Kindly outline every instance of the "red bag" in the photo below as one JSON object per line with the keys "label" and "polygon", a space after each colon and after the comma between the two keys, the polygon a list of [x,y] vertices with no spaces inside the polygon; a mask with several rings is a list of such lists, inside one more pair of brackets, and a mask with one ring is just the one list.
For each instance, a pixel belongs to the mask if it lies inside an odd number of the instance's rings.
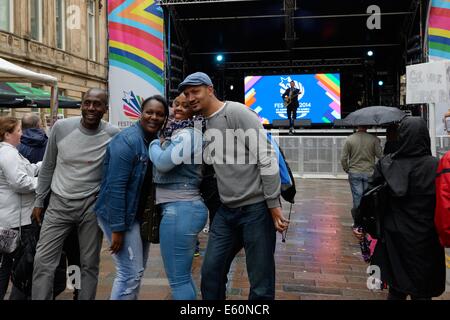
{"label": "red bag", "polygon": [[441,245],[445,247],[450,247],[450,150],[442,158],[439,163],[437,171],[436,182],[436,199],[435,222],[436,229],[438,233]]}

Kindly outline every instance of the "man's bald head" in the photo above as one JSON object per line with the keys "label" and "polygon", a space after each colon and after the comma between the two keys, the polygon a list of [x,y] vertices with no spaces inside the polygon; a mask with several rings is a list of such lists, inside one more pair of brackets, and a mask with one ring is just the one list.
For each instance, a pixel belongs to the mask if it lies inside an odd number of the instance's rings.
{"label": "man's bald head", "polygon": [[92,130],[97,129],[100,124],[102,118],[108,109],[108,97],[107,93],[104,89],[96,88],[91,88],[84,94],[81,106],[82,121],[82,125],[86,128]]}
{"label": "man's bald head", "polygon": [[33,128],[40,128],[41,126],[41,122],[39,116],[36,114],[30,113],[28,113],[24,115],[21,120],[22,130]]}
{"label": "man's bald head", "polygon": [[88,96],[96,96],[102,100],[102,103],[103,101],[106,107],[108,104],[108,94],[106,90],[101,88],[91,88],[84,94],[83,99]]}

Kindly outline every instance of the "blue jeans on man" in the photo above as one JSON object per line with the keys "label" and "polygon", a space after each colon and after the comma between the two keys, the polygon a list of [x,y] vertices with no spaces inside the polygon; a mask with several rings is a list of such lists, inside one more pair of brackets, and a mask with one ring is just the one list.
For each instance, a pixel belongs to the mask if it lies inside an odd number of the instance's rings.
{"label": "blue jeans on man", "polygon": [[366,173],[355,173],[349,172],[348,174],[348,178],[351,190],[353,201],[353,208],[352,213],[353,215],[353,210],[355,210],[359,207],[363,193],[367,189],[368,185],[368,180],[370,176],[370,174]]}
{"label": "blue jeans on man", "polygon": [[228,270],[230,262],[236,254],[236,246],[238,242],[242,241],[245,250],[248,276],[250,284],[249,300],[273,300],[275,296],[275,268],[274,255],[276,240],[276,231],[272,219],[265,202],[258,203],[236,208],[232,208],[222,205],[215,216],[209,232],[209,238],[202,268],[201,288],[203,299],[208,300],[216,300],[223,299],[226,286],[226,279],[224,275]]}
{"label": "blue jeans on man", "polygon": [[[132,225],[130,229],[125,232],[121,250],[116,254],[112,255],[116,266],[116,276],[113,285],[110,300],[137,300],[140,289],[141,282],[148,258],[150,243],[142,240],[140,232],[140,223],[136,220]],[[97,217],[99,225],[107,238],[109,243],[111,243],[112,232],[107,222],[102,217],[98,216]]]}

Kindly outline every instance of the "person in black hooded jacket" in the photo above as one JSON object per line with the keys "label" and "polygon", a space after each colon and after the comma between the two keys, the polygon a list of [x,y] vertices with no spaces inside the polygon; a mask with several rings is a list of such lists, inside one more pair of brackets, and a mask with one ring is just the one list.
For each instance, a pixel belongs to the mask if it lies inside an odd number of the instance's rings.
{"label": "person in black hooded jacket", "polygon": [[370,188],[386,181],[388,185],[388,200],[386,208],[381,217],[381,238],[377,243],[372,257],[371,264],[380,267],[382,281],[388,285],[389,289],[388,300],[405,300],[408,295],[413,299],[428,299],[441,295],[445,290],[445,257],[444,248],[440,245],[434,223],[435,199],[435,174],[439,161],[431,155],[430,142],[430,137],[425,121],[419,117],[407,117],[401,123],[398,130],[398,147],[397,151],[382,158],[377,164],[370,182]]}
{"label": "person in black hooded jacket", "polygon": [[21,121],[22,123],[22,129],[23,131],[21,139],[21,144],[17,148],[20,153],[32,163],[36,163],[43,160],[44,155],[47,144],[48,138],[45,132],[42,128],[40,119],[38,115],[28,113],[23,116]]}

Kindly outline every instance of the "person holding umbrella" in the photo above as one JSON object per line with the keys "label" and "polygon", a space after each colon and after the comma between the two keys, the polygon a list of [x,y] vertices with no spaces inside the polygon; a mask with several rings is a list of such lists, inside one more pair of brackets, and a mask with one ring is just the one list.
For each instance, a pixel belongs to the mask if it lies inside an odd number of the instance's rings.
{"label": "person holding umbrella", "polygon": [[356,132],[347,138],[342,152],[341,163],[343,169],[348,175],[353,201],[353,206],[351,210],[352,217],[354,221],[352,228],[355,235],[358,238],[363,258],[367,263],[370,259],[370,241],[363,233],[360,227],[355,224],[356,210],[358,209],[362,196],[368,185],[368,181],[373,172],[376,158],[381,158],[382,154],[380,139],[373,135],[367,133],[368,126],[359,126]]}
{"label": "person holding umbrella", "polygon": [[380,139],[377,137],[366,132],[370,126],[378,126],[397,123],[403,119],[406,115],[403,111],[395,107],[377,106],[372,106],[357,110],[351,113],[344,119],[344,123],[357,127],[357,132],[348,137],[343,148],[341,159],[342,168],[349,176],[349,181],[353,200],[352,217],[355,218],[354,214],[360,203],[362,195],[368,184],[368,179],[373,173],[376,158],[382,158],[382,151]]}
{"label": "person holding umbrella", "polygon": [[352,217],[355,218],[355,210],[358,208],[364,191],[368,185],[368,180],[373,172],[376,158],[381,158],[382,154],[382,150],[379,138],[371,134],[367,133],[368,126],[359,126],[356,132],[347,138],[342,152],[341,161],[342,168],[347,173],[351,190],[353,200]]}
{"label": "person holding umbrella", "polygon": [[[354,220],[364,192],[368,186],[368,181],[374,170],[376,158],[382,158],[382,150],[379,138],[366,132],[368,127],[392,124],[400,121],[407,115],[402,111],[396,107],[376,106],[372,106],[357,110],[351,113],[345,118],[344,122],[349,125],[358,126],[357,132],[348,137],[343,148],[341,159],[342,168],[348,175],[353,201],[353,206],[351,211],[353,220]],[[367,263],[370,259],[370,239],[366,237],[359,226],[353,224],[353,232],[359,241],[363,257]]]}

